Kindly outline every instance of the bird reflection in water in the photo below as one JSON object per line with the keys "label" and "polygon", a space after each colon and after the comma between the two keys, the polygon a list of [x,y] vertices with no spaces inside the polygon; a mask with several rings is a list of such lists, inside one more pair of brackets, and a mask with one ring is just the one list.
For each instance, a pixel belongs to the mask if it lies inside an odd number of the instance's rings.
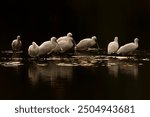
{"label": "bird reflection in water", "polygon": [[39,62],[34,61],[30,63],[29,62],[28,72],[28,76],[31,82],[32,86],[32,87],[39,86],[43,83],[44,83],[44,86],[47,85],[50,87],[48,88],[52,88],[54,92],[50,92],[55,94],[53,95],[56,95],[56,98],[59,99],[63,99],[64,95],[65,97],[66,89],[71,82],[73,69],[72,66],[57,66],[57,62],[55,61],[48,61],[43,63],[39,63]]}
{"label": "bird reflection in water", "polygon": [[107,62],[108,73],[114,77],[117,78],[118,76],[119,67],[118,63],[118,59],[109,59]]}
{"label": "bird reflection in water", "polygon": [[63,66],[59,66],[55,65],[58,64],[54,61],[49,61],[41,63],[34,61],[30,63],[29,62],[28,72],[28,76],[32,82],[32,84],[37,84],[41,79],[47,82],[50,82],[52,86],[58,85],[58,81],[65,80],[71,80],[72,76],[72,68],[70,65],[69,67]]}
{"label": "bird reflection in water", "polygon": [[3,52],[4,56],[3,58],[2,56],[2,60],[3,62],[1,64],[2,66],[7,67],[11,67],[17,69],[15,70],[19,70],[20,66],[23,65],[23,61],[22,63],[23,58],[21,57],[22,51],[16,52],[9,51],[5,51]]}
{"label": "bird reflection in water", "polygon": [[109,74],[115,77],[116,78],[120,77],[118,75],[120,74],[129,76],[135,78],[133,79],[137,79],[138,75],[138,64],[133,60],[128,60],[128,58],[124,60],[125,59],[111,58],[107,61],[107,66]]}

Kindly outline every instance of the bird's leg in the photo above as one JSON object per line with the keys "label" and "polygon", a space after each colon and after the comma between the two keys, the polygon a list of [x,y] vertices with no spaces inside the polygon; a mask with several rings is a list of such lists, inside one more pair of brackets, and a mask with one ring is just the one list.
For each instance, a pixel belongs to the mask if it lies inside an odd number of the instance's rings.
{"label": "bird's leg", "polygon": [[73,51],[74,49],[74,55],[78,54],[77,53],[76,45],[77,45],[74,39],[72,41],[74,46]]}
{"label": "bird's leg", "polygon": [[74,50],[74,55],[77,56],[78,55],[77,51],[77,47],[75,45]]}

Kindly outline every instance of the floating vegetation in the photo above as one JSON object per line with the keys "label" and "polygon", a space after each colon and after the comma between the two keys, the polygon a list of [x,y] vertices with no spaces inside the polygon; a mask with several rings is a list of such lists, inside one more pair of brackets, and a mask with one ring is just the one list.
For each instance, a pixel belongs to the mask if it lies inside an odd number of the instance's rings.
{"label": "floating vegetation", "polygon": [[24,59],[22,58],[13,58],[1,57],[1,60],[6,60],[19,61]]}
{"label": "floating vegetation", "polygon": [[77,63],[71,63],[73,64],[69,63],[60,63],[56,64],[59,66],[70,66],[68,67],[73,66],[83,66],[88,67],[89,66],[93,66],[95,64],[89,63],[85,63],[87,62],[83,63],[79,63],[81,64]]}
{"label": "floating vegetation", "polygon": [[25,64],[21,63],[22,62],[1,62],[0,65],[4,66],[5,67],[17,67]]}
{"label": "floating vegetation", "polygon": [[[1,53],[7,54],[11,54],[15,52],[11,50],[4,50],[6,51],[1,51]],[[16,51],[15,53],[19,54],[23,53],[23,51]]]}
{"label": "floating vegetation", "polygon": [[[142,62],[149,62],[150,60],[150,54],[147,52],[143,51],[137,51],[136,54],[132,55],[122,56],[124,55],[110,55],[104,54],[100,55],[96,53],[97,51],[98,50],[94,48],[90,48],[88,51],[84,52],[79,52],[79,53],[72,56],[73,55],[68,56],[64,55],[58,56],[53,56],[41,58],[37,57],[33,58],[27,58],[28,61],[31,62],[36,62],[37,66],[43,66],[43,67],[48,65],[49,63],[47,62],[54,62],[55,65],[60,66],[81,66],[85,67],[94,66],[114,66],[120,64],[120,62],[132,63],[136,63],[135,62],[139,65],[143,65],[144,63]],[[11,50],[7,50],[5,51],[1,51],[1,65],[7,67],[13,67],[21,65],[23,65],[22,61],[26,59],[24,57],[21,57],[21,55],[23,52],[24,51],[19,51],[15,53]]]}
{"label": "floating vegetation", "polygon": [[73,66],[79,66],[79,64],[75,63],[76,64],[72,63],[74,64],[68,63],[59,63],[56,65],[61,66],[70,66],[68,67]]}
{"label": "floating vegetation", "polygon": [[145,58],[141,60],[145,61],[150,61],[150,59],[146,58]]}
{"label": "floating vegetation", "polygon": [[44,67],[48,65],[48,63],[37,63],[37,66],[43,66]]}
{"label": "floating vegetation", "polygon": [[47,60],[59,61],[63,58],[57,57],[51,57],[47,58]]}
{"label": "floating vegetation", "polygon": [[86,66],[84,67],[93,66],[95,65],[91,63],[83,63],[85,64],[80,64],[80,66]]}
{"label": "floating vegetation", "polygon": [[141,66],[144,64],[142,63],[137,64],[140,66]]}
{"label": "floating vegetation", "polygon": [[107,66],[114,66],[118,64],[115,63],[108,63]]}

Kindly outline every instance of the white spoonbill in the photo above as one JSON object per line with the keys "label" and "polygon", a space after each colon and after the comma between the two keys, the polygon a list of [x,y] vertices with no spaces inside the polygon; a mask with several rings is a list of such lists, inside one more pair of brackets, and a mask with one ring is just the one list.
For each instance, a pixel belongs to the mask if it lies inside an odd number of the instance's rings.
{"label": "white spoonbill", "polygon": [[110,42],[108,45],[107,49],[107,53],[110,54],[116,53],[119,47],[118,41],[118,37],[116,37],[115,36],[114,41]]}
{"label": "white spoonbill", "polygon": [[19,51],[21,48],[22,44],[20,34],[19,36],[18,34],[17,39],[14,39],[11,44],[12,50],[17,51]]}
{"label": "white spoonbill", "polygon": [[67,36],[63,36],[57,39],[58,44],[60,47],[57,46],[54,51],[55,52],[65,53],[66,52],[72,49],[76,44],[72,36],[72,33],[68,33]]}
{"label": "white spoonbill", "polygon": [[69,34],[68,32],[66,36],[59,37],[57,40],[57,42],[66,40],[66,42],[69,38],[73,38],[71,37],[73,36],[71,32],[69,32]]}
{"label": "white spoonbill", "polygon": [[56,42],[57,38],[56,37],[52,37],[51,40],[43,42],[39,47],[39,55],[38,53],[39,56],[43,55],[47,55],[51,53],[52,53],[56,46],[60,47],[58,44],[57,40]]}
{"label": "white spoonbill", "polygon": [[34,42],[31,43],[33,44],[29,46],[28,51],[29,56],[33,57],[37,57],[39,52],[39,46]]}
{"label": "white spoonbill", "polygon": [[93,38],[86,38],[82,40],[76,45],[75,50],[80,51],[89,50],[87,49],[97,44],[98,48],[99,49],[100,49],[99,44],[98,44],[96,36],[91,37]]}
{"label": "white spoonbill", "polygon": [[139,39],[137,37],[136,39],[135,37],[134,42],[126,44],[122,46],[118,49],[117,54],[125,54],[135,51],[138,47],[138,43]]}

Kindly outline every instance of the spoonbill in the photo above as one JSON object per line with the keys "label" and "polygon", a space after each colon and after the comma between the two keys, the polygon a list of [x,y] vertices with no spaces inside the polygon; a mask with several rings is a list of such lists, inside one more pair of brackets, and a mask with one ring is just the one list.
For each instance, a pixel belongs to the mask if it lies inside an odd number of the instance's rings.
{"label": "spoonbill", "polygon": [[135,37],[134,42],[126,44],[122,46],[118,49],[117,54],[125,54],[135,51],[138,47],[138,43],[139,39],[137,37],[136,39]]}
{"label": "spoonbill", "polygon": [[63,36],[57,39],[58,44],[60,47],[57,46],[54,51],[54,52],[59,53],[57,52],[64,53],[72,49],[76,44],[72,36],[72,33],[68,33],[67,36]]}
{"label": "spoonbill", "polygon": [[110,42],[108,45],[107,49],[107,53],[110,54],[116,53],[119,47],[118,41],[118,37],[116,37],[115,36],[114,41]]}
{"label": "spoonbill", "polygon": [[66,42],[69,38],[73,38],[71,37],[73,36],[71,32],[69,32],[69,34],[68,32],[66,36],[59,37],[57,40],[57,42],[66,40]]}
{"label": "spoonbill", "polygon": [[82,40],[75,46],[75,50],[81,51],[88,50],[88,48],[89,48],[97,44],[98,48],[99,49],[100,49],[99,44],[98,44],[96,36],[94,36],[90,38],[86,38]]}
{"label": "spoonbill", "polygon": [[33,57],[37,57],[39,52],[39,46],[35,43],[37,42],[31,42],[33,43],[29,46],[28,51],[29,56]]}
{"label": "spoonbill", "polygon": [[48,55],[48,54],[52,53],[56,46],[57,48],[57,45],[60,49],[60,47],[57,41],[56,42],[57,38],[56,37],[52,37],[49,41],[46,41],[42,43],[39,47],[39,51],[38,56],[44,55]]}
{"label": "spoonbill", "polygon": [[11,44],[12,50],[17,51],[19,51],[21,48],[22,44],[20,34],[19,36],[18,34],[17,39],[14,39]]}

